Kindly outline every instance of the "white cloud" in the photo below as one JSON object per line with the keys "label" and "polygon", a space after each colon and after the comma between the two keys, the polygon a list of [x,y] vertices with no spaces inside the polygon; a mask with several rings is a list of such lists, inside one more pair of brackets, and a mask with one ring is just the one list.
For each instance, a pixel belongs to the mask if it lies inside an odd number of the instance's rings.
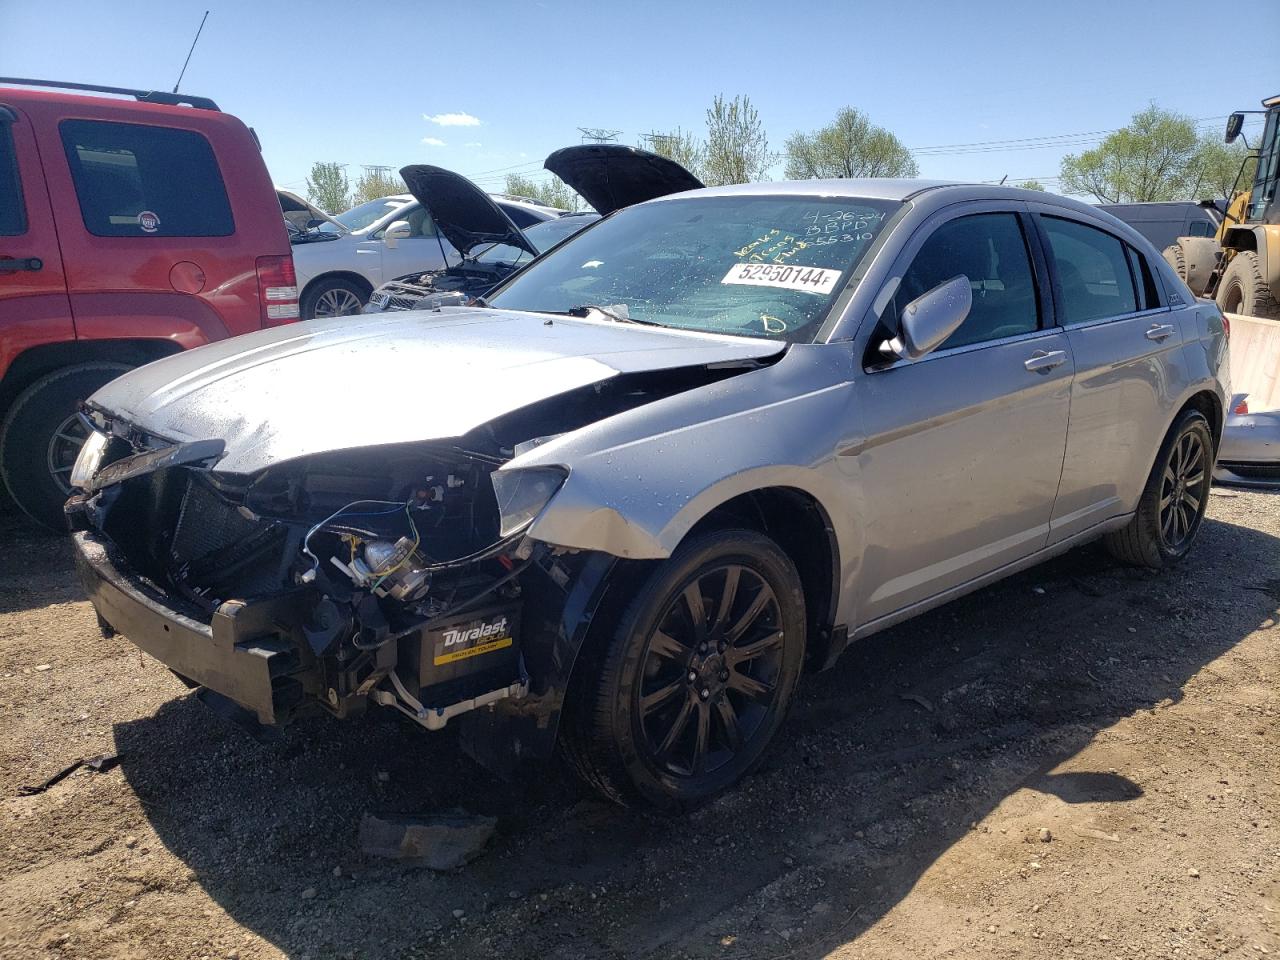
{"label": "white cloud", "polygon": [[478,148],[482,147],[482,143],[477,141],[466,142],[465,146],[468,148]]}
{"label": "white cloud", "polygon": [[423,114],[423,119],[429,122],[440,126],[459,127],[473,127],[481,125],[480,119],[464,112],[457,112],[432,115]]}
{"label": "white cloud", "polygon": [[445,140],[434,137],[424,137],[421,142],[426,145],[432,147],[443,147],[447,145]]}

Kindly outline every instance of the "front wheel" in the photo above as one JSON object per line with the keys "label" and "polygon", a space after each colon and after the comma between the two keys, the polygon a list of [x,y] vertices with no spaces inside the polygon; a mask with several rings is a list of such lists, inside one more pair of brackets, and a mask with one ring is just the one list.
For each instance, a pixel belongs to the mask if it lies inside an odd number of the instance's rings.
{"label": "front wheel", "polygon": [[572,684],[562,740],[566,756],[590,786],[623,805],[639,801],[669,810],[688,809],[708,800],[738,781],[759,761],[787,713],[804,661],[806,617],[802,586],[795,565],[771,539],[750,530],[726,530],[699,536],[684,544],[646,579],[605,644],[585,652]]}
{"label": "front wheel", "polygon": [[1202,523],[1207,506],[1215,455],[1213,438],[1206,417],[1196,409],[1183,411],[1165,438],[1134,516],[1126,527],[1107,536],[1104,542],[1111,553],[1125,563],[1157,569],[1176,563],[1188,553]]}

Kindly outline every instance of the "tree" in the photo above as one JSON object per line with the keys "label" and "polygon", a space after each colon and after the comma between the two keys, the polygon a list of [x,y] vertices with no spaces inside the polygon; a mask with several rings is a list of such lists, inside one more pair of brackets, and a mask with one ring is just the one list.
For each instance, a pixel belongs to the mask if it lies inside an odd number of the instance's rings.
{"label": "tree", "polygon": [[706,145],[692,134],[678,127],[673,131],[666,133],[655,133],[647,135],[645,146],[653,152],[677,162],[695,176],[701,178],[706,155]]}
{"label": "tree", "polygon": [[1202,164],[1196,158],[1201,144],[1191,118],[1152,106],[1134,115],[1128,126],[1107,136],[1097,148],[1062,158],[1061,180],[1065,193],[1091,194],[1100,202],[1113,203],[1163,201],[1192,198],[1201,177]]}
{"label": "tree", "polygon": [[1029,179],[1013,185],[1019,188],[1024,189],[1043,192],[1047,190],[1044,185],[1037,180],[1033,179]]}
{"label": "tree", "polygon": [[329,214],[334,214],[347,210],[351,205],[349,195],[349,183],[344,171],[344,165],[334,162],[314,162],[309,176],[306,180],[306,187],[309,200]]}
{"label": "tree", "polygon": [[555,177],[541,182],[516,174],[508,174],[506,178],[505,193],[512,196],[528,198],[544,205],[574,211],[580,209],[581,198],[562,181]]}
{"label": "tree", "polygon": [[352,205],[392,195],[407,193],[407,186],[401,178],[388,172],[388,168],[376,166],[367,166],[357,181],[352,199]]}
{"label": "tree", "polygon": [[1256,169],[1256,159],[1240,141],[1227,145],[1217,136],[1206,134],[1201,140],[1194,159],[1194,165],[1197,175],[1192,191],[1186,199],[1202,199],[1231,198],[1235,192],[1251,189]]}
{"label": "tree", "polygon": [[797,132],[785,142],[786,161],[785,176],[789,179],[870,177],[913,177],[919,175],[918,167],[910,153],[897,137],[886,129],[872,124],[864,114],[852,107],[845,107],[838,112],[833,123],[812,133]]}
{"label": "tree", "polygon": [[707,110],[707,143],[702,175],[703,181],[711,186],[749,182],[763,180],[778,156],[769,149],[768,139],[756,110],[744,95],[727,102],[722,95],[717,95],[711,108]]}

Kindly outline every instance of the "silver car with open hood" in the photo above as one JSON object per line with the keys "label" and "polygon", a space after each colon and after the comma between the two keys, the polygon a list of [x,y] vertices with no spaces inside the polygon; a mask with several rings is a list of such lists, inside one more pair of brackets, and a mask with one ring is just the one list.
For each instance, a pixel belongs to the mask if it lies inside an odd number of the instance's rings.
{"label": "silver car with open hood", "polygon": [[509,772],[559,746],[591,785],[617,800],[681,809],[710,798],[749,772],[778,731],[803,670],[826,668],[852,641],[1099,536],[1122,561],[1163,569],[1187,554],[1202,522],[1229,390],[1224,320],[1214,305],[1198,302],[1145,239],[1112,217],[1077,202],[1024,190],[918,181],[848,180],[759,184],[689,191],[629,206],[585,229],[503,282],[480,306],[309,322],[255,333],[161,360],[110,383],[85,405],[94,432],[74,470],[77,492],[68,505],[82,577],[106,630],[118,631],[208,694],[271,724],[310,708],[344,717],[378,704],[431,729],[458,724],[463,747],[489,766]]}

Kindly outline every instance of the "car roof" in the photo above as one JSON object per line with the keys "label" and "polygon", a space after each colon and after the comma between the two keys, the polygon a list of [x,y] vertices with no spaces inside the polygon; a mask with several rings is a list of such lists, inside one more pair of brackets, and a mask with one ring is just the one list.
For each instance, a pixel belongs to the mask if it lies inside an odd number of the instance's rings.
{"label": "car roof", "polygon": [[864,178],[817,179],[739,184],[707,188],[672,194],[651,200],[647,204],[661,203],[680,198],[735,196],[791,196],[906,201],[928,196],[943,202],[956,202],[976,200],[1031,201],[1105,217],[1111,216],[1095,206],[1057,194],[1002,185],[954,181],[918,179]]}

